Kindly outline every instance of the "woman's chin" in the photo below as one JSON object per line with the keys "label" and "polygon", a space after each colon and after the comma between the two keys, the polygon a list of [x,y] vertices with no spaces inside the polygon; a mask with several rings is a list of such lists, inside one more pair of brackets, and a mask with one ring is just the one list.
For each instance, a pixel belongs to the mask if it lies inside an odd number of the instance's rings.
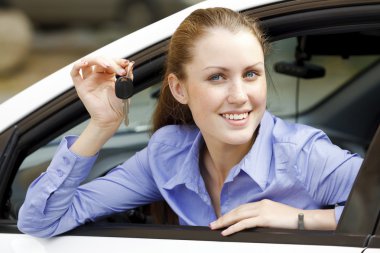
{"label": "woman's chin", "polygon": [[251,144],[253,139],[254,132],[250,132],[250,133],[239,134],[235,134],[232,136],[225,136],[225,143],[231,145],[237,146],[242,145]]}

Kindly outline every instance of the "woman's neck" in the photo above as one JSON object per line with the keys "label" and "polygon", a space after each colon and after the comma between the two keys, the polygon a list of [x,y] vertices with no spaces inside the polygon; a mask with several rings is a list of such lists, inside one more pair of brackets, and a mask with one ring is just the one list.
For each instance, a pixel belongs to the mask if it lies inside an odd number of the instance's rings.
{"label": "woman's neck", "polygon": [[218,185],[222,186],[230,171],[233,167],[241,161],[251,148],[256,138],[256,132],[251,141],[241,145],[230,145],[218,143],[214,143],[205,139],[206,146],[204,147],[203,154],[203,169],[206,170],[201,173],[209,179],[215,180]]}
{"label": "woman's neck", "polygon": [[206,144],[201,152],[202,159],[200,160],[201,174],[205,183],[206,188],[210,196],[212,204],[214,208],[216,216],[221,217],[220,197],[221,191],[225,181],[230,171],[235,165],[239,163],[248,152],[252,146],[256,138],[256,132],[251,141],[246,144],[242,145],[235,146],[231,145],[217,145],[205,139]]}

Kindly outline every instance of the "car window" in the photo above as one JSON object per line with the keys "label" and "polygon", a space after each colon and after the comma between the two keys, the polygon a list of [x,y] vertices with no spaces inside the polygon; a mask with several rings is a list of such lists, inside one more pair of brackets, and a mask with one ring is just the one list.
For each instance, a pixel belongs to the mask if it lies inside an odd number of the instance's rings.
{"label": "car window", "polygon": [[[380,59],[380,55],[357,55],[346,57],[339,55],[313,55],[307,62],[321,67],[325,69],[325,73],[324,77],[305,79],[279,73],[274,70],[274,64],[282,61],[287,62],[294,62],[298,43],[297,38],[290,38],[272,43],[270,51],[266,59],[266,64],[269,75],[269,84],[268,106],[269,110],[278,116],[283,117],[293,121],[296,113],[303,113],[319,103],[332,94],[361,72],[372,64]],[[298,107],[296,103],[297,83],[299,84],[299,96]]]}
{"label": "car window", "polygon": [[[324,68],[327,74],[323,77],[311,79],[303,79],[279,73],[275,71],[273,66],[280,61],[291,62],[295,60],[295,54],[298,41],[296,37],[279,41],[274,43],[266,64],[269,73],[268,82],[272,83],[268,93],[268,110],[286,120],[296,121],[296,113],[306,113],[312,107],[317,105],[346,85],[348,81],[354,78],[379,59],[379,55],[363,55],[343,58],[339,55],[323,55],[313,56],[309,61]],[[123,124],[114,136],[108,141],[100,152],[97,162],[85,182],[104,174],[115,166],[123,162],[147,145],[149,138],[150,120],[157,99],[152,94],[158,90],[159,83],[133,96],[130,108],[130,125],[126,128]],[[45,171],[62,137],[66,135],[78,135],[88,122],[83,122],[56,138],[27,157],[21,165],[12,186],[11,209],[11,216],[17,219],[18,211],[23,202],[28,187],[33,180]],[[359,149],[352,148],[351,151],[359,150],[365,156],[365,145],[354,139],[353,146],[347,145],[342,148],[350,149],[352,147],[362,147]],[[320,128],[328,127],[321,123],[320,118],[311,116],[310,125]],[[299,94],[295,87],[299,84]],[[347,130],[352,126],[346,125]]]}

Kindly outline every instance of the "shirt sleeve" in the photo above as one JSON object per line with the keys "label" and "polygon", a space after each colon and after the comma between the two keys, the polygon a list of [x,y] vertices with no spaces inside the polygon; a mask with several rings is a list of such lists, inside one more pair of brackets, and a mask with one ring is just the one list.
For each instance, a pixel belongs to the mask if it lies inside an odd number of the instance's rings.
{"label": "shirt sleeve", "polygon": [[98,178],[88,183],[80,185],[89,173],[98,155],[90,157],[81,157],[68,150],[77,137],[66,137],[62,141],[46,172],[42,173],[29,187],[25,200],[19,212],[18,227],[22,232],[41,237],[50,237],[67,231],[88,221],[92,221],[96,218],[116,212],[120,212],[160,199],[160,194],[152,177],[148,167],[147,149],[140,151],[123,164],[110,171],[106,176]]}
{"label": "shirt sleeve", "polygon": [[336,223],[338,223],[341,216],[343,212],[344,206],[337,205],[336,207],[335,205],[335,208],[334,212],[335,210],[335,215]]}
{"label": "shirt sleeve", "polygon": [[335,215],[337,224],[339,220],[344,208],[342,205],[336,205],[339,203],[345,203],[348,197],[359,170],[363,159],[356,154],[353,154],[346,150],[344,150],[333,144],[323,132],[317,134],[310,137],[302,148],[297,167],[300,176],[300,180],[304,183],[305,187],[313,198],[314,199],[323,206],[331,205],[335,205]]}

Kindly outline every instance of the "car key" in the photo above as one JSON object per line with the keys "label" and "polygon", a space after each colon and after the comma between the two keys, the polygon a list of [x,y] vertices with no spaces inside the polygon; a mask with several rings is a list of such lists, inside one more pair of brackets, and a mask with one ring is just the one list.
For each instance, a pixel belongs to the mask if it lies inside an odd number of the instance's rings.
{"label": "car key", "polygon": [[[129,74],[130,71],[124,76],[119,77],[116,81],[115,86],[115,92],[117,97],[123,100],[123,106],[124,122],[125,126],[128,126],[129,122],[128,114],[129,112],[129,105],[128,100],[131,96],[132,98],[134,88],[132,79],[131,79]],[[133,68],[131,66],[130,70]]]}

